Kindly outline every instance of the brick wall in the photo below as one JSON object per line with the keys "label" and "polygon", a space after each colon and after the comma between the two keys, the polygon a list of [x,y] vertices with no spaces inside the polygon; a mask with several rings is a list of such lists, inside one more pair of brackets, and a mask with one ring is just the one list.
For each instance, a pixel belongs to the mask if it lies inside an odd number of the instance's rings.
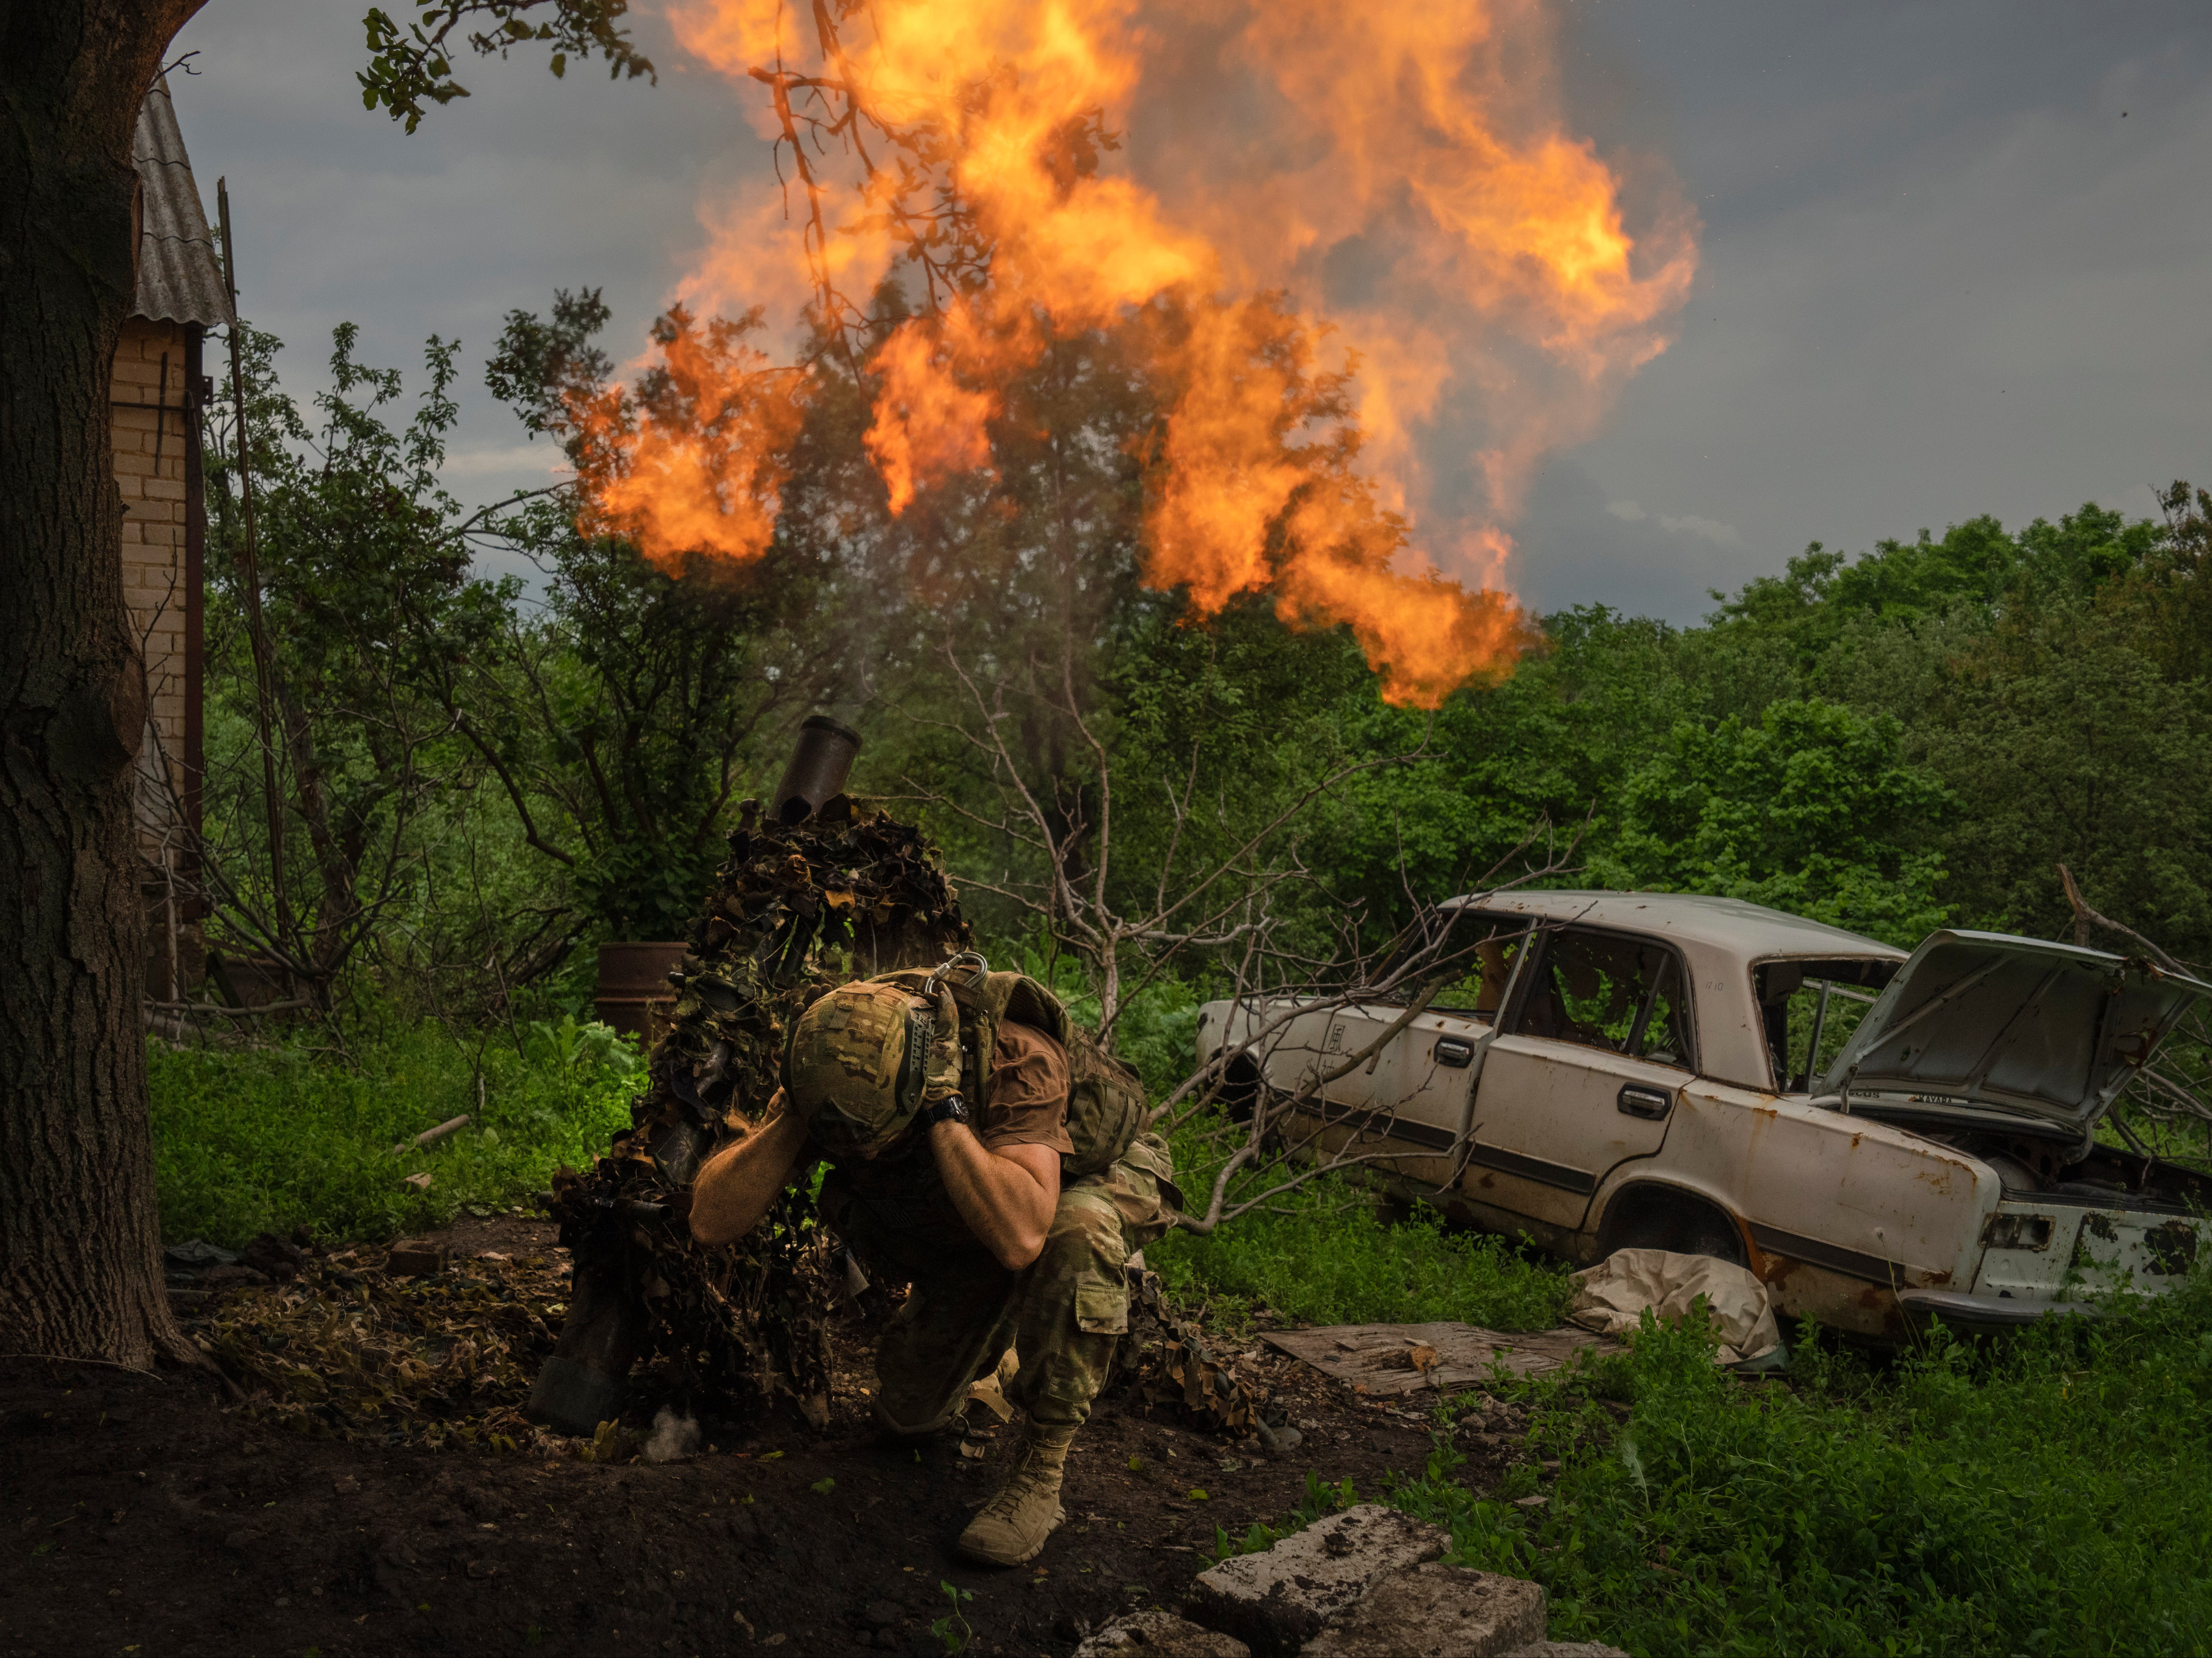
{"label": "brick wall", "polygon": [[139,817],[141,848],[146,857],[149,930],[164,936],[151,941],[149,988],[176,995],[166,980],[167,932],[160,873],[166,848],[170,862],[182,872],[187,862],[175,803],[187,785],[185,762],[197,738],[188,674],[188,621],[198,611],[188,588],[194,572],[188,559],[188,459],[193,437],[185,410],[191,330],[184,325],[133,318],[125,322],[115,362],[111,395],[115,473],[125,509],[120,534],[124,594],[145,661],[149,702],[149,728],[140,757]]}

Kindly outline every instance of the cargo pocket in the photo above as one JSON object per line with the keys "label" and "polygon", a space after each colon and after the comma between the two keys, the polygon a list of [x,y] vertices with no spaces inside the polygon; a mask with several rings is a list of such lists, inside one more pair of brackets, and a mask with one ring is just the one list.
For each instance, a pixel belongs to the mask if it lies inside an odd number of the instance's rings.
{"label": "cargo pocket", "polygon": [[1164,1139],[1156,1132],[1147,1132],[1134,1140],[1123,1154],[1120,1161],[1132,1164],[1162,1179],[1170,1179],[1174,1174],[1170,1149]]}
{"label": "cargo pocket", "polygon": [[1123,1206],[1123,1216],[1132,1243],[1142,1247],[1171,1229],[1176,1216],[1185,1210],[1185,1197],[1172,1178],[1173,1167],[1166,1143],[1156,1133],[1146,1133],[1130,1146],[1115,1171],[1131,1196],[1143,1201]]}
{"label": "cargo pocket", "polygon": [[1075,1289],[1075,1316],[1078,1327],[1083,1332],[1113,1335],[1126,1334],[1127,1327],[1128,1294],[1125,1278],[1109,1279],[1086,1271],[1077,1278]]}

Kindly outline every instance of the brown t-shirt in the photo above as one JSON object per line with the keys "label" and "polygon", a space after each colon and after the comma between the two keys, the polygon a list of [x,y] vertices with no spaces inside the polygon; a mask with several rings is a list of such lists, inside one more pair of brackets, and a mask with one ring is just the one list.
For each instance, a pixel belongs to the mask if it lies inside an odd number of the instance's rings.
{"label": "brown t-shirt", "polygon": [[991,1082],[976,1132],[986,1149],[996,1150],[1017,1144],[1042,1144],[1064,1155],[1074,1149],[1066,1125],[1072,1074],[1065,1049],[1037,1028],[1008,1021],[1000,1025],[994,1048]]}

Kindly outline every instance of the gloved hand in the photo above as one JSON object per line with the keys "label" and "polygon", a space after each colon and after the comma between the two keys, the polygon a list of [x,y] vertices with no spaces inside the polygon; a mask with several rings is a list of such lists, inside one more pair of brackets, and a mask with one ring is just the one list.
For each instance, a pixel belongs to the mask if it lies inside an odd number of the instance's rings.
{"label": "gloved hand", "polygon": [[933,1036],[927,1057],[921,1099],[926,1105],[957,1094],[961,1090],[962,1070],[958,1009],[950,988],[940,985],[937,993]]}

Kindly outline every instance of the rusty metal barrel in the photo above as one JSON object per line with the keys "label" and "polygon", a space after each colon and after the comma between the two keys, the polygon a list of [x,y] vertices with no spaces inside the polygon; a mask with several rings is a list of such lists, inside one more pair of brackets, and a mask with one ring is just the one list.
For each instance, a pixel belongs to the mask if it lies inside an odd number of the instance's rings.
{"label": "rusty metal barrel", "polygon": [[770,818],[785,826],[799,824],[842,792],[862,741],[860,733],[827,715],[815,714],[802,722],[797,745],[771,802]]}
{"label": "rusty metal barrel", "polygon": [[595,1009],[601,1022],[649,1042],[658,1034],[653,1016],[657,1012],[665,1019],[677,996],[667,977],[679,963],[687,948],[684,941],[605,942],[599,946]]}

